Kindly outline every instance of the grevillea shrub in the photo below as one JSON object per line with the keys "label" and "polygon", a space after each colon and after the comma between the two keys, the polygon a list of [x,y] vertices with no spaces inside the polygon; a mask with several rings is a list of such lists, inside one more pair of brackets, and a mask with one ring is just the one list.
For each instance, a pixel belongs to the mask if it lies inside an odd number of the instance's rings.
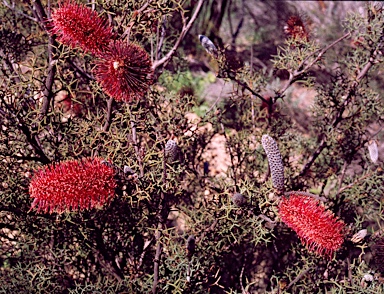
{"label": "grevillea shrub", "polygon": [[383,293],[384,180],[383,163],[384,81],[382,77],[384,57],[384,12],[381,4],[355,1],[233,1],[178,0],[166,1],[128,0],[10,1],[0,2],[0,293],[197,293],[274,293]]}

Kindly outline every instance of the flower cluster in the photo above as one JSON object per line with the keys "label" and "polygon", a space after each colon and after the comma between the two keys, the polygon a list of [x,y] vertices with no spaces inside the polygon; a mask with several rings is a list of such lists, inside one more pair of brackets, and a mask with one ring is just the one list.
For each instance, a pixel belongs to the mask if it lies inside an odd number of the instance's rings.
{"label": "flower cluster", "polygon": [[320,255],[324,255],[330,258],[339,249],[343,243],[343,231],[346,225],[342,221],[337,219],[333,214],[333,213],[320,204],[320,202],[314,198],[309,196],[298,195],[291,193],[289,197],[283,197],[280,204],[279,209],[280,219],[297,233],[301,240],[307,247],[310,251],[314,251]]}
{"label": "flower cluster", "polygon": [[92,208],[99,208],[105,204],[109,203],[115,194],[116,182],[114,178],[115,174],[115,169],[103,163],[106,161],[96,157],[94,158],[88,158],[81,160],[70,160],[54,165],[49,165],[37,170],[30,184],[29,189],[30,196],[34,199],[31,209],[35,208],[39,211],[48,212],[62,212],[68,210],[80,210]]}
{"label": "flower cluster", "polygon": [[116,40],[111,27],[94,11],[85,6],[76,3],[71,0],[67,0],[57,9],[53,11],[51,21],[51,33],[57,35],[59,41],[73,48],[78,47],[85,51],[94,55],[97,57],[95,73],[96,79],[104,91],[111,97],[118,101],[130,102],[134,99],[141,99],[152,83],[152,68],[150,59],[146,51],[138,45],[133,43],[127,43],[120,40]]}

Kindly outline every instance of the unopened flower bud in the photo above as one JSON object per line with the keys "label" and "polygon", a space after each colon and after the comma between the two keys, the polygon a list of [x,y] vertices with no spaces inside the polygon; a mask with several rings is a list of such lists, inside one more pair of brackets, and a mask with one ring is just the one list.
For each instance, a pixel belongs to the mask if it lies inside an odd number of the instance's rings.
{"label": "unopened flower bud", "polygon": [[168,141],[165,145],[165,156],[168,162],[171,163],[175,161],[179,158],[180,149],[176,142],[173,140],[168,140]]}
{"label": "unopened flower bud", "polygon": [[232,197],[232,201],[234,204],[235,205],[239,207],[243,205],[244,203],[245,205],[246,200],[244,196],[240,193],[234,193]]}
{"label": "unopened flower bud", "polygon": [[216,47],[211,40],[207,37],[203,35],[199,35],[199,39],[201,43],[201,44],[207,52],[215,58],[217,59],[218,57],[218,51]]}
{"label": "unopened flower bud", "polygon": [[267,135],[263,135],[261,141],[264,149],[267,155],[268,160],[272,179],[273,187],[280,191],[284,191],[284,168],[282,158],[277,144],[271,136]]}
{"label": "unopened flower bud", "polygon": [[363,280],[368,282],[372,282],[374,279],[373,275],[369,274],[364,274],[363,279]]}
{"label": "unopened flower bud", "polygon": [[371,161],[374,163],[376,163],[378,159],[378,148],[377,144],[375,140],[370,140],[368,144],[368,149]]}
{"label": "unopened flower bud", "polygon": [[358,243],[366,237],[367,233],[367,229],[363,229],[361,230],[355,234],[353,236],[351,240],[354,243]]}
{"label": "unopened flower bud", "polygon": [[195,251],[195,248],[196,244],[194,235],[190,235],[187,239],[186,244],[187,254],[188,258],[191,258],[193,255]]}

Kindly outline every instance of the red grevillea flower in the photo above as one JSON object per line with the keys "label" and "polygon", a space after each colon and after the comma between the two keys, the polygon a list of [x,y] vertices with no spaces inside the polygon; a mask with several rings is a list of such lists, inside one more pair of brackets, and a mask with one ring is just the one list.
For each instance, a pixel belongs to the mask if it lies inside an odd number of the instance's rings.
{"label": "red grevillea flower", "polygon": [[115,170],[107,164],[103,159],[95,157],[96,158],[88,158],[81,160],[70,160],[53,165],[43,167],[36,171],[29,187],[30,196],[34,199],[31,209],[35,208],[39,211],[50,212],[58,212],[80,210],[94,207],[99,208],[110,201],[115,195],[116,182],[114,178]]}
{"label": "red grevillea flower", "polygon": [[149,56],[145,50],[137,44],[131,43],[127,43],[120,41],[111,42],[109,49],[100,55],[100,59],[96,63],[96,67],[94,71],[96,79],[106,93],[111,97],[118,101],[130,102],[134,99],[141,99],[152,83],[153,73]]}
{"label": "red grevillea flower", "polygon": [[309,250],[328,257],[332,257],[335,251],[337,251],[341,246],[343,242],[343,230],[345,226],[344,222],[336,218],[333,213],[320,204],[320,202],[312,197],[299,195],[293,193],[288,197],[283,197],[279,207],[279,213],[282,221],[297,233],[301,240],[307,247]]}
{"label": "red grevillea flower", "polygon": [[60,4],[59,8],[53,11],[51,17],[51,24],[52,26],[51,33],[56,34],[59,41],[73,48],[75,47],[79,47],[83,50],[97,55],[99,53],[107,47],[113,36],[112,29],[103,18],[102,18],[94,11],[82,5],[75,3],[70,0]]}

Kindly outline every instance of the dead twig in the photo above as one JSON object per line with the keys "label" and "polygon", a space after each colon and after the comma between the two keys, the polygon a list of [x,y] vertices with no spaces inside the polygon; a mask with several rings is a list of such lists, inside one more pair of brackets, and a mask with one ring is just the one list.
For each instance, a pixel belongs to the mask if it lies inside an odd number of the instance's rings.
{"label": "dead twig", "polygon": [[[162,231],[164,227],[166,210],[168,210],[168,206],[166,203],[166,198],[163,189],[160,193],[160,200],[158,212],[158,216],[159,220],[156,232],[155,231],[156,247],[156,251],[154,261],[154,277],[152,289],[152,293],[155,294],[157,293],[157,287],[159,279],[159,268],[160,258],[162,250],[161,239],[162,235]],[[166,162],[165,147],[163,147],[163,158],[162,163],[163,167],[163,171],[162,180],[164,186],[165,184],[167,175],[166,168]]]}
{"label": "dead twig", "polygon": [[352,183],[339,189],[338,193],[341,193],[346,190],[351,188],[361,182],[365,179],[371,176],[372,176],[372,174],[376,171],[372,171],[363,176],[359,178]]}
{"label": "dead twig", "polygon": [[134,148],[136,154],[136,158],[137,158],[140,171],[140,177],[141,179],[144,175],[144,170],[142,161],[142,157],[140,154],[139,150],[139,146],[137,136],[136,127],[135,116],[131,114],[130,113],[131,120],[130,120],[132,135],[132,140]]}
{"label": "dead twig", "polygon": [[311,270],[312,270],[312,267],[310,267],[304,270],[291,282],[290,283],[285,290],[288,290],[296,283],[305,275]]}
{"label": "dead twig", "polygon": [[183,25],[182,30],[175,44],[165,56],[159,60],[154,61],[152,68],[154,70],[160,66],[166,66],[184,38],[186,34],[189,30],[196,19],[204,2],[204,0],[199,0],[199,1],[196,6],[195,10],[187,24],[186,20],[183,16]]}

